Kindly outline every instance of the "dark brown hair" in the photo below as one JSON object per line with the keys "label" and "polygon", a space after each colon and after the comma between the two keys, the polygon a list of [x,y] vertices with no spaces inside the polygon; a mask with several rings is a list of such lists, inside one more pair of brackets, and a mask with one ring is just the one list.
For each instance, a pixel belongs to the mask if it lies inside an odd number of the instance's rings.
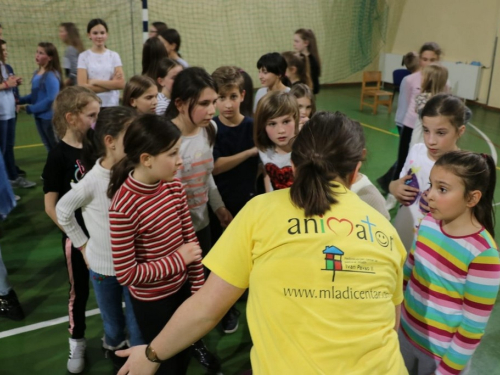
{"label": "dark brown hair", "polygon": [[118,138],[119,134],[127,127],[136,116],[136,111],[129,107],[118,106],[114,107],[105,107],[100,110],[94,129],[91,128],[87,131],[86,136],[83,140],[82,157],[82,162],[86,171],[91,170],[99,158],[106,156],[106,148],[104,139],[108,134],[115,139]]}
{"label": "dark brown hair", "polygon": [[174,44],[176,45],[175,50],[177,52],[179,51],[181,44],[181,39],[180,35],[176,29],[165,29],[158,33],[158,36],[160,36],[166,41],[170,44]]}
{"label": "dark brown hair", "polygon": [[68,45],[70,45],[74,47],[80,53],[84,51],[84,47],[79,34],[79,31],[75,24],[71,22],[64,22],[59,24],[59,26],[64,28],[67,33],[67,38],[65,42]]}
{"label": "dark brown hair", "polygon": [[108,197],[112,199],[116,192],[125,181],[132,170],[140,164],[140,156],[145,153],[154,156],[167,151],[174,146],[181,136],[180,130],[170,121],[164,117],[153,114],[144,114],[134,119],[127,129],[123,140],[125,156],[122,160],[113,166],[107,193]]}
{"label": "dark brown hair", "polygon": [[403,65],[412,73],[413,73],[418,70],[419,66],[419,57],[415,52],[411,51],[404,55],[402,61],[402,65]]}
{"label": "dark brown hair", "polygon": [[[204,89],[209,88],[213,89],[216,93],[218,92],[217,87],[213,79],[203,68],[197,67],[189,67],[180,72],[177,76],[172,87],[171,97],[171,101],[164,115],[170,120],[172,120],[178,116],[179,112],[176,106],[177,101],[188,104],[188,112],[190,120],[193,122],[192,116],[192,112],[197,104],[201,94]],[[210,123],[206,129],[208,134],[209,142],[211,146],[215,143],[216,131],[213,125]]]}
{"label": "dark brown hair", "polygon": [[419,56],[420,56],[426,51],[430,51],[434,52],[440,59],[441,53],[442,55],[442,50],[438,44],[434,42],[428,42],[423,44],[419,51]]}
{"label": "dark brown hair", "polygon": [[450,94],[438,94],[431,98],[425,105],[421,113],[421,120],[424,117],[433,117],[442,116],[447,117],[458,133],[459,128],[467,122],[466,117],[466,107],[460,99]]}
{"label": "dark brown hair", "polygon": [[316,38],[314,32],[310,29],[304,29],[303,28],[296,30],[295,33],[299,35],[301,39],[309,43],[308,46],[308,50],[310,54],[314,57],[318,64],[319,76],[321,76],[321,62],[318,49],[317,44]]}
{"label": "dark brown hair", "polygon": [[361,125],[357,122],[350,119],[341,113],[318,112],[305,124],[293,143],[291,159],[295,167],[294,182],[290,191],[290,197],[295,206],[304,209],[306,216],[323,215],[338,201],[332,189],[341,185],[333,181],[338,178],[345,181],[355,170],[358,163],[363,160],[363,151],[365,147],[365,139]]}
{"label": "dark brown hair", "polygon": [[123,94],[123,105],[128,107],[132,107],[131,103],[131,99],[137,99],[142,95],[150,88],[157,85],[150,77],[138,75],[134,75],[136,76],[131,77],[125,86]]}
{"label": "dark brown hair", "polygon": [[183,67],[182,65],[175,60],[167,57],[161,59],[158,63],[156,74],[156,77],[152,77],[157,85],[159,92],[161,92],[162,88],[162,87],[158,82],[158,78],[164,78],[168,75],[169,71],[173,69],[174,67],[179,66]]}
{"label": "dark brown hair", "polygon": [[166,49],[163,43],[156,37],[147,39],[143,46],[142,57],[142,75],[145,75],[151,78],[155,81],[159,77],[157,74],[160,61],[165,58],[168,58],[168,54]]}
{"label": "dark brown hair", "polygon": [[296,73],[298,77],[300,82],[306,85],[312,89],[313,87],[312,81],[310,76],[310,72],[309,59],[303,54],[290,51],[281,53],[285,59],[287,63],[288,68],[292,67],[296,67]]}
{"label": "dark brown hair", "polygon": [[494,160],[490,155],[484,154],[480,154],[467,151],[453,151],[445,154],[436,161],[434,168],[439,166],[451,172],[462,180],[465,188],[464,197],[467,201],[472,191],[479,190],[482,195],[479,201],[471,210],[472,214],[485,229],[494,237],[495,219],[494,207],[493,202],[496,183],[496,168]]}
{"label": "dark brown hair", "polygon": [[275,144],[271,140],[267,134],[266,129],[268,121],[274,118],[288,115],[292,116],[295,122],[295,134],[297,134],[300,117],[299,108],[296,98],[288,93],[277,91],[270,91],[259,101],[254,119],[254,143],[259,150],[264,151],[270,148],[274,148]]}
{"label": "dark brown hair", "polygon": [[157,31],[157,34],[158,36],[161,31],[168,29],[168,27],[166,23],[159,21],[155,22],[153,22],[152,25]]}
{"label": "dark brown hair", "polygon": [[62,73],[59,56],[57,49],[52,43],[48,42],[41,42],[37,45],[45,50],[45,52],[51,59],[47,64],[45,68],[45,72],[52,71],[56,76],[59,81],[61,90],[63,86],[62,77]]}

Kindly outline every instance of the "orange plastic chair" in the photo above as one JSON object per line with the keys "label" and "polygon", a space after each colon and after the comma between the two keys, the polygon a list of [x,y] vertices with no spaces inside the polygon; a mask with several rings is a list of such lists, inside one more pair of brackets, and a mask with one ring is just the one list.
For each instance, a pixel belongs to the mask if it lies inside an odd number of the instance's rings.
{"label": "orange plastic chair", "polygon": [[[388,91],[380,90],[382,74],[381,71],[363,71],[363,77],[361,93],[361,99],[360,110],[363,110],[363,107],[366,106],[373,108],[373,114],[377,114],[377,108],[380,104],[388,107],[388,112],[390,115],[392,108],[392,98],[394,94]],[[373,101],[367,101],[365,100],[373,97]]]}

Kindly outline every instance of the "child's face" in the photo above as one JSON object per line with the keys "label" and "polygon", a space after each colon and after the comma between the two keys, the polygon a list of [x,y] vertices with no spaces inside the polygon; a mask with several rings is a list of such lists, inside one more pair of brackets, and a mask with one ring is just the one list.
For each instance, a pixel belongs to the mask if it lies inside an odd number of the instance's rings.
{"label": "child's face", "polygon": [[163,78],[159,78],[158,81],[161,86],[165,88],[166,94],[170,97],[171,92],[174,81],[177,76],[183,69],[183,67],[179,65],[177,65],[168,71],[167,75]]}
{"label": "child's face", "polygon": [[295,34],[293,40],[293,44],[294,50],[300,53],[307,51],[308,46],[308,42],[304,41],[298,34]]}
{"label": "child's face", "polygon": [[244,98],[244,92],[240,93],[239,89],[236,87],[221,93],[218,97],[216,104],[216,107],[219,113],[219,116],[221,116],[228,120],[231,120],[237,117],[240,113],[240,105]]}
{"label": "child's face", "polygon": [[277,147],[282,149],[287,147],[289,143],[295,136],[295,121],[292,114],[287,115],[275,118],[269,119],[266,124],[266,132],[269,138]]}
{"label": "child's face", "polygon": [[66,28],[64,26],[60,26],[59,29],[59,37],[62,42],[65,42],[68,34]]}
{"label": "child's face", "polygon": [[438,166],[434,166],[431,171],[430,176],[430,182],[431,186],[427,194],[428,204],[432,217],[437,220],[442,220],[444,224],[453,221],[463,215],[468,214],[468,203],[465,197],[465,187],[463,181],[457,176],[445,168]]}
{"label": "child's face", "polygon": [[[190,115],[192,121],[195,126],[200,127],[207,127],[215,114],[216,111],[215,104],[217,100],[217,93],[211,88],[205,88],[200,95],[196,104],[194,105]],[[184,103],[181,110],[186,114],[189,109],[189,103]]]}
{"label": "child's face", "polygon": [[422,120],[422,125],[424,136],[424,141],[428,151],[428,156],[435,161],[441,156],[446,153],[457,149],[456,143],[465,130],[465,125],[462,125],[458,130],[452,125],[447,117],[443,116],[428,117],[424,116]]}
{"label": "child's face", "polygon": [[37,47],[35,59],[37,64],[41,67],[43,67],[47,65],[52,59],[52,57],[49,57],[46,52],[44,48],[39,46],[40,47]]}
{"label": "child's face", "polygon": [[92,28],[88,34],[88,36],[96,47],[104,47],[108,36],[106,29],[103,25],[97,25]]}
{"label": "child's face", "polygon": [[267,69],[263,67],[259,69],[259,79],[263,87],[265,87],[270,88],[274,86],[280,78],[275,74],[267,71]]}
{"label": "child's face", "polygon": [[135,108],[136,108],[138,112],[142,114],[151,113],[155,113],[157,102],[158,88],[154,85],[144,92],[140,97],[133,99],[132,97],[130,105]]}
{"label": "child's face", "polygon": [[431,51],[424,51],[419,57],[419,62],[420,66],[422,69],[427,66],[440,60],[438,56],[435,52]]}
{"label": "child's face", "polygon": [[149,169],[152,175],[151,177],[156,180],[172,181],[176,175],[177,172],[182,165],[182,159],[179,152],[180,148],[181,140],[180,138],[173,147],[166,151],[155,156],[150,156],[151,169]]}
{"label": "child's face", "polygon": [[96,101],[92,101],[84,107],[81,111],[76,117],[75,126],[78,132],[85,134],[91,127],[96,122],[100,109],[100,104]]}
{"label": "child's face", "polygon": [[301,119],[306,117],[310,119],[312,110],[312,105],[311,100],[307,97],[301,97],[303,98],[298,98],[297,101],[299,105],[299,110]]}

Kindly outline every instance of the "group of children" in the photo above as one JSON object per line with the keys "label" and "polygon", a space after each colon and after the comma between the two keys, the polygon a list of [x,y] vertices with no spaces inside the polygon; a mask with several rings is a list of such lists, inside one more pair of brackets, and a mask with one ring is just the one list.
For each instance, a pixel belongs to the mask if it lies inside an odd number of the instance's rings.
{"label": "group of children", "polygon": [[[225,228],[255,194],[291,187],[295,178],[291,156],[293,140],[316,110],[314,96],[319,90],[320,61],[313,32],[300,28],[294,35],[295,52],[265,54],[256,62],[262,88],[257,91],[253,104],[251,80],[240,67],[222,66],[209,75],[203,68],[191,67],[179,56],[180,35],[162,23],[154,23],[143,51],[143,73],[125,82],[120,56],[105,47],[109,29],[103,20],[93,19],[86,28],[93,47],[83,53],[74,24],[61,24],[60,36],[69,46],[63,63],[67,74],[66,84],[77,83],[58,92],[64,84],[57,52],[51,43],[39,43],[36,59],[39,68],[33,76],[31,95],[19,99],[19,103],[30,103],[25,110],[34,114],[38,130],[49,153],[43,174],[46,213],[62,231],[62,244],[70,279],[70,356],[67,369],[74,374],[83,371],[85,346],[85,310],[91,278],[104,325],[103,347],[110,352],[118,367],[121,362],[113,353],[118,349],[152,341],[184,300],[201,288],[209,272],[200,263]],[[495,187],[495,166],[490,156],[458,151],[457,141],[464,133],[468,113],[461,100],[446,93],[447,70],[436,63],[441,51],[435,43],[428,43],[420,49],[420,69],[403,80],[396,119],[403,127],[398,162],[388,189],[401,204],[394,223],[409,253],[405,268],[405,296],[400,333],[401,348],[409,373],[428,374],[463,374],[482,336],[500,284],[500,263],[494,236],[493,192]],[[3,128],[15,128],[15,97],[8,109],[0,103],[2,151],[12,186],[16,186],[15,164]],[[365,176],[359,174],[351,189],[389,219],[383,197]],[[161,365],[158,373],[185,374],[192,351],[187,349]],[[21,83],[19,78],[6,74],[5,51],[0,55],[2,74],[0,95],[15,95],[12,89]],[[237,330],[239,313],[233,306],[221,322],[225,333]],[[219,371],[221,366],[213,356],[206,362],[209,370]],[[201,341],[192,348],[207,354]],[[119,91],[123,88],[123,101],[119,107]],[[408,150],[414,126],[414,145]],[[262,189],[257,181],[261,173]],[[123,314],[122,299],[127,306]]]}

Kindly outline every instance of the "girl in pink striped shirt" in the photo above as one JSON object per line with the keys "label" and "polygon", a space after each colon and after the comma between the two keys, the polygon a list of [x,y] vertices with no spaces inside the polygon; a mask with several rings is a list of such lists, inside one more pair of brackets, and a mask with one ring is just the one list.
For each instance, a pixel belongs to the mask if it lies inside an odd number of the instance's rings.
{"label": "girl in pink striped shirt", "polygon": [[[201,252],[193,227],[187,203],[186,195],[181,182],[174,177],[183,163],[179,153],[181,132],[173,123],[155,114],[145,114],[133,121],[126,133],[123,140],[126,156],[113,167],[109,187],[108,194],[112,201],[109,209],[111,241],[114,265],[118,281],[123,285],[128,285],[136,318],[144,340],[149,343],[161,330],[180,304],[204,284],[203,269],[201,263]],[[163,364],[157,374],[184,374],[188,367],[190,356],[189,350],[185,350]]]}

